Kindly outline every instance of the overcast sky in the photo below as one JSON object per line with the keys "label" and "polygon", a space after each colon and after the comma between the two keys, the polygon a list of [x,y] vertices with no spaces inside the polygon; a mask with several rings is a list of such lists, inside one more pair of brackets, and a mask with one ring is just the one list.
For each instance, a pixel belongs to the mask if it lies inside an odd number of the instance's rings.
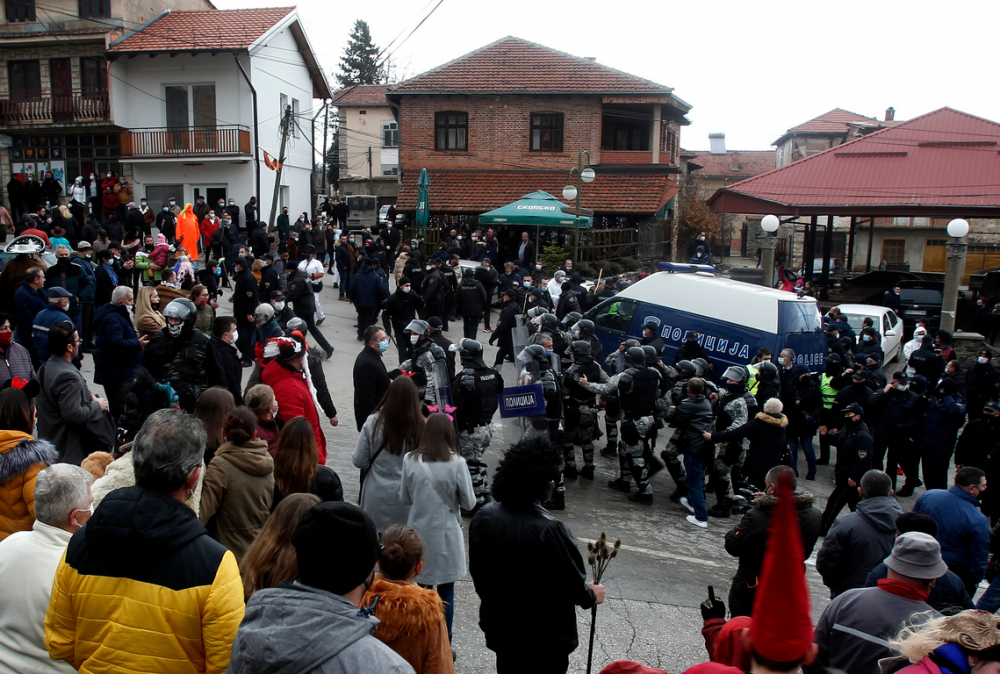
{"label": "overcast sky", "polygon": [[[510,34],[577,56],[594,56],[598,62],[674,88],[674,93],[693,107],[688,116],[692,124],[682,130],[681,143],[687,150],[708,150],[708,133],[724,131],[728,150],[766,150],[788,128],[837,107],[881,119],[889,105],[896,109],[896,119],[909,119],[945,106],[1000,122],[1000,93],[994,80],[998,49],[994,35],[1000,19],[998,0],[960,0],[944,4],[925,1],[836,3],[798,0],[723,1],[719,0],[579,0],[572,2],[549,0],[448,0],[396,50],[393,59],[406,76],[418,74]],[[301,0],[297,7],[315,51],[334,89],[340,59],[356,18],[368,21],[375,43],[382,48],[402,33],[400,41],[438,0],[383,0],[357,3]],[[219,9],[276,6],[275,0],[213,0]]]}

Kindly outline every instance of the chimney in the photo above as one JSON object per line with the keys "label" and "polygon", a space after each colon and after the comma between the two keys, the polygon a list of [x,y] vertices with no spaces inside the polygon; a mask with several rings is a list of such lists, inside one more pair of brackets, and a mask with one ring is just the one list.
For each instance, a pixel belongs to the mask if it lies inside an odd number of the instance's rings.
{"label": "chimney", "polygon": [[725,138],[725,133],[709,133],[710,147],[710,154],[715,155],[726,155]]}
{"label": "chimney", "polygon": [[589,57],[585,57],[584,56],[585,60],[592,62],[596,62],[596,57],[591,56]]}
{"label": "chimney", "polygon": [[888,107],[885,112],[885,121],[894,121],[894,117],[895,111],[893,107]]}

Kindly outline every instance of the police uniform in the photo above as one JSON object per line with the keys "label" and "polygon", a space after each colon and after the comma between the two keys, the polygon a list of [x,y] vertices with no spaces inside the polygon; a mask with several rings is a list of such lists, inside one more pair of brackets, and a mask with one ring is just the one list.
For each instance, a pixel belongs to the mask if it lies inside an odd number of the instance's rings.
{"label": "police uniform", "polygon": [[[618,424],[621,420],[621,409],[619,396],[615,392],[601,397],[605,404],[605,430],[608,441],[607,445],[601,452],[602,456],[614,457],[618,456],[618,447],[619,435]],[[616,350],[605,359],[605,365],[610,371],[612,376],[623,372],[626,368],[623,352]]]}
{"label": "police uniform", "polygon": [[434,369],[434,364],[439,361],[446,367],[447,360],[444,350],[425,335],[414,347],[411,358],[400,363],[398,370],[416,372],[412,379],[418,388],[421,400],[425,406],[437,405],[437,389],[438,383],[435,378]]}
{"label": "police uniform", "polygon": [[594,433],[597,420],[597,408],[594,394],[575,383],[583,376],[590,381],[601,383],[607,382],[608,376],[592,357],[575,355],[574,361],[569,367],[564,378],[564,389],[566,393],[565,416],[564,465],[572,473],[576,473],[575,451],[573,446],[580,444],[582,451],[584,467],[590,469],[588,478],[593,479]]}
{"label": "police uniform", "polygon": [[[749,448],[749,438],[719,443],[718,452],[714,465],[717,508],[728,509],[727,497],[731,491],[731,474],[734,466],[742,466]],[[720,399],[719,410],[715,426],[716,432],[723,432],[739,428],[749,421],[749,412],[744,392],[734,394],[728,392]]]}
{"label": "police uniform", "polygon": [[[855,423],[845,423],[842,429],[827,434],[832,436],[831,443],[838,447],[835,475],[835,488],[829,497],[822,521],[822,535],[826,535],[845,503],[854,512],[860,499],[858,488],[862,477],[872,466],[874,447],[874,438],[863,419]],[[853,404],[845,408],[845,412],[862,413],[859,405]],[[854,486],[849,485],[849,480],[853,480]]]}
{"label": "police uniform", "polygon": [[[683,452],[679,442],[679,433],[674,433],[668,441],[666,448],[659,454],[666,465],[669,472],[676,485],[676,488],[670,499],[679,501],[679,498],[685,496],[687,492],[686,481],[686,472],[683,461]],[[676,382],[669,395],[669,406],[677,407],[687,396],[687,378]]]}
{"label": "police uniform", "polygon": [[459,431],[459,444],[460,452],[467,462],[478,507],[490,499],[490,491],[487,479],[487,467],[481,458],[489,448],[491,434],[490,423],[498,405],[498,397],[504,389],[503,379],[497,371],[487,366],[481,358],[462,358],[464,368],[452,382],[452,393],[456,408],[456,420]]}

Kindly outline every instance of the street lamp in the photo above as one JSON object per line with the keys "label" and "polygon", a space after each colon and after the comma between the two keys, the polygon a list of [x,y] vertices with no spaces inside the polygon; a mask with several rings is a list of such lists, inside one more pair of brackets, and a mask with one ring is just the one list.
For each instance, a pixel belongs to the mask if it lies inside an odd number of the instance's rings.
{"label": "street lamp", "polygon": [[762,284],[770,288],[774,286],[774,253],[777,241],[776,237],[772,235],[780,228],[780,221],[778,217],[772,214],[767,214],[761,221],[761,227],[764,232],[764,236],[758,239],[758,243],[761,249],[761,267],[763,271],[762,280]]}
{"label": "street lamp", "polygon": [[[579,263],[579,221],[580,199],[582,188],[582,183],[591,183],[596,177],[596,173],[589,165],[590,161],[589,152],[585,150],[579,152],[578,161],[578,166],[570,169],[569,174],[570,183],[564,188],[562,193],[565,200],[575,202],[575,210],[576,224],[574,236],[574,268]],[[584,168],[584,154],[587,158],[587,166]],[[576,186],[572,183],[576,174]]]}
{"label": "street lamp", "polygon": [[946,244],[947,257],[945,281],[940,325],[941,329],[950,332],[954,332],[960,281],[963,275],[967,245],[963,239],[968,233],[970,228],[968,221],[957,218],[950,221],[947,226],[947,233],[953,239]]}

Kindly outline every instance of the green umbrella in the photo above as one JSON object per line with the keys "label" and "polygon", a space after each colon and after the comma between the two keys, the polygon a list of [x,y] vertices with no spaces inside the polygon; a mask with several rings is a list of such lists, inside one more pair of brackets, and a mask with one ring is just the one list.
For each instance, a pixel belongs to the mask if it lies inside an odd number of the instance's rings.
{"label": "green umbrella", "polygon": [[418,182],[418,191],[417,206],[415,216],[415,222],[418,230],[427,228],[429,220],[429,207],[428,196],[430,183],[426,169],[422,169],[420,175]]}
{"label": "green umbrella", "polygon": [[584,216],[579,217],[565,213],[562,209],[567,206],[554,196],[544,191],[538,191],[524,196],[519,200],[483,214],[479,216],[479,224],[484,225],[524,225],[538,227],[568,227],[591,228],[593,218]]}

